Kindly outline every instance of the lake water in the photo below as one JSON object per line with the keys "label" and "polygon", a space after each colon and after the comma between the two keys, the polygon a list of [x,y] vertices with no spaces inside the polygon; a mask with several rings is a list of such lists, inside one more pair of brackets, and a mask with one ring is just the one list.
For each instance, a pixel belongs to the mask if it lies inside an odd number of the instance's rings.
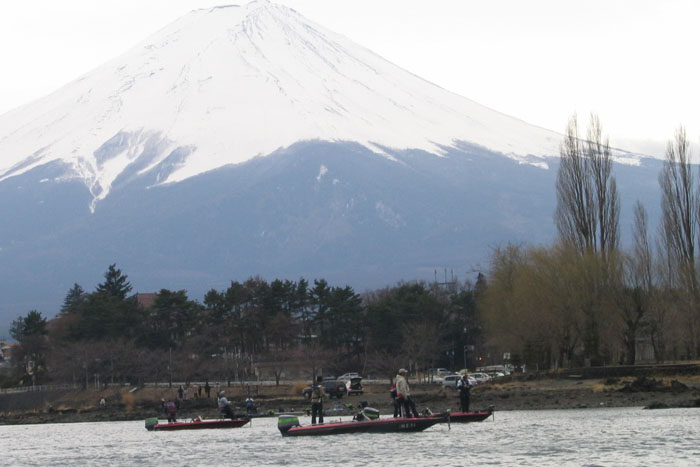
{"label": "lake water", "polygon": [[[120,466],[183,465],[191,466],[244,465],[343,466],[384,466],[407,465],[436,466],[497,465],[538,466],[617,466],[700,465],[700,409],[641,410],[637,408],[576,410],[496,412],[495,417],[480,423],[437,425],[421,433],[391,434],[355,434],[318,437],[282,438],[276,427],[276,418],[254,419],[251,426],[233,429],[169,432],[147,432],[143,422],[87,423],[9,426],[0,426],[0,462],[5,465],[76,466]],[[308,417],[301,417],[301,424],[309,423]]]}

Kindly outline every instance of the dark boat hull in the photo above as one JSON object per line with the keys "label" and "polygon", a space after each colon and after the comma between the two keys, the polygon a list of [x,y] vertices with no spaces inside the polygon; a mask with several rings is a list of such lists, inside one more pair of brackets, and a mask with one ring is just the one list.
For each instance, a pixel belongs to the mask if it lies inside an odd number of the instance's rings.
{"label": "dark boat hull", "polygon": [[417,432],[422,431],[438,423],[446,421],[446,416],[441,417],[410,418],[390,418],[375,420],[353,421],[346,421],[314,425],[292,427],[282,434],[285,436],[314,436],[331,435],[351,433],[382,433],[405,432]]}
{"label": "dark boat hull", "polygon": [[191,422],[182,422],[158,424],[154,425],[151,429],[158,431],[175,431],[182,430],[205,429],[237,428],[242,426],[249,422],[249,418],[240,418],[242,419],[212,420],[204,420],[200,421],[196,420]]}

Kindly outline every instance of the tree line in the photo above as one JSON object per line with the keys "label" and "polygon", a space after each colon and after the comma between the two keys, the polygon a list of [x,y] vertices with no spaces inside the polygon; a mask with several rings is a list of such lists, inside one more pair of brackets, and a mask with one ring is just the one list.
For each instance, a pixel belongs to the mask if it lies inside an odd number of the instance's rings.
{"label": "tree line", "polygon": [[607,139],[603,139],[599,119],[592,115],[586,136],[580,136],[576,116],[570,120],[561,149],[561,159],[556,182],[557,206],[554,219],[558,234],[555,242],[549,246],[509,245],[495,249],[492,255],[488,289],[483,304],[483,314],[491,347],[516,349],[524,361],[541,369],[589,365],[633,364],[641,358],[660,362],[672,360],[695,359],[699,356],[700,295],[696,245],[700,236],[700,186],[698,169],[691,164],[690,146],[683,127],[677,131],[674,140],[668,143],[665,160],[659,177],[662,216],[657,231],[650,227],[646,209],[638,200],[635,205],[633,231],[629,249],[620,248],[619,220],[620,202],[613,170],[613,155]]}
{"label": "tree line", "polygon": [[20,344],[13,354],[14,370],[7,378],[6,384],[49,382],[73,382],[86,386],[96,384],[217,380],[232,382],[272,376],[279,382],[283,375],[308,378],[321,374],[338,374],[348,371],[370,372],[383,377],[392,377],[400,366],[411,366],[416,369],[437,365],[462,365],[464,347],[482,339],[476,305],[483,278],[475,284],[455,282],[448,287],[424,283],[407,283],[360,295],[349,286],[334,287],[321,278],[310,283],[306,279],[266,281],[256,276],[243,282],[233,281],[227,289],[207,291],[201,303],[190,299],[185,291],[160,290],[146,307],[141,304],[125,274],[113,264],[108,267],[103,280],[93,292],[87,292],[77,283],[68,291],[57,317],[48,320],[35,310],[13,321],[10,333]]}
{"label": "tree line", "polygon": [[151,306],[140,306],[126,275],[110,264],[103,281],[89,294],[77,284],[68,291],[59,315],[49,321],[34,310],[12,322],[11,335],[20,343],[11,380],[89,381],[99,376],[102,381],[124,382],[207,379],[238,381],[257,377],[262,370],[277,377],[358,371],[391,377],[401,365],[417,370],[435,366],[475,368],[478,364],[521,364],[541,370],[592,365],[633,364],[641,359],[659,362],[699,358],[700,286],[696,244],[700,238],[700,172],[691,163],[690,145],[682,127],[668,145],[659,179],[662,217],[656,230],[650,225],[646,208],[638,201],[634,208],[634,226],[628,249],[620,247],[620,199],[613,170],[614,154],[596,116],[592,115],[586,134],[581,136],[576,116],[571,118],[562,142],[556,185],[557,206],[554,218],[558,238],[550,245],[508,245],[492,250],[489,270],[473,282],[435,283],[404,283],[360,295],[350,287],[333,287],[324,280],[264,280],[258,277],[232,282],[226,290],[210,290],[200,302],[189,299],[185,291],[160,290]]}

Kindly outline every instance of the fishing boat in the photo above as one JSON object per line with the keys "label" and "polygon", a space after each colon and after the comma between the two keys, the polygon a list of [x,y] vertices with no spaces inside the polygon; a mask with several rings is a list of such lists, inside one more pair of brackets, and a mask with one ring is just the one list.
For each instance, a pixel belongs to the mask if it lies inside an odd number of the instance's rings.
{"label": "fishing boat", "polygon": [[187,422],[160,423],[157,418],[152,418],[146,419],[145,424],[146,429],[150,431],[174,431],[181,430],[204,429],[237,428],[249,423],[250,419],[246,417],[240,417],[242,418],[230,419],[225,419],[207,420],[198,418]]}
{"label": "fishing boat", "polygon": [[380,418],[377,409],[365,408],[362,412],[353,418],[353,420],[332,422],[313,425],[301,426],[297,415],[281,415],[278,420],[278,428],[283,436],[314,436],[353,433],[381,433],[404,432],[417,432],[422,431],[438,423],[447,421],[447,414],[428,417],[407,418],[403,417],[397,418]]}
{"label": "fishing boat", "polygon": [[[486,419],[491,416],[494,412],[494,408],[490,406],[487,410],[474,412],[448,412],[448,419],[444,421],[448,421],[451,423],[457,423],[480,422]],[[447,414],[443,413],[436,413],[434,414],[430,414],[429,417],[438,417],[443,418]]]}

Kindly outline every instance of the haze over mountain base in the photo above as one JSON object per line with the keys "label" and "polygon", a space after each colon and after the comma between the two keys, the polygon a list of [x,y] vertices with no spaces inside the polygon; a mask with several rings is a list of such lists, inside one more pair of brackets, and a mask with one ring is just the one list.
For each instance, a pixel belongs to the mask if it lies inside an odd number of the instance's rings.
{"label": "haze over mountain base", "polygon": [[[90,193],[78,180],[61,181],[61,164],[46,165],[0,183],[0,217],[10,220],[0,225],[0,236],[14,240],[1,246],[0,281],[4,305],[0,315],[5,323],[35,307],[49,316],[57,311],[68,289],[77,282],[90,291],[113,262],[128,275],[136,292],[187,289],[191,298],[200,300],[209,288],[225,289],[231,280],[244,280],[257,274],[267,279],[323,278],[336,285],[350,284],[359,292],[391,285],[401,280],[422,280],[444,279],[444,267],[463,279],[486,267],[491,249],[511,242],[548,243],[555,237],[554,225],[556,158],[550,171],[525,165],[486,150],[465,146],[441,158],[427,157],[420,151],[390,152],[399,163],[380,157],[358,144],[310,141],[238,165],[222,168],[179,183],[153,186],[148,178],[137,178],[118,186],[93,214],[88,208]],[[615,165],[615,170],[623,202],[621,226],[624,237],[631,229],[631,205],[639,197],[657,217],[659,161],[647,160],[640,166]]]}

